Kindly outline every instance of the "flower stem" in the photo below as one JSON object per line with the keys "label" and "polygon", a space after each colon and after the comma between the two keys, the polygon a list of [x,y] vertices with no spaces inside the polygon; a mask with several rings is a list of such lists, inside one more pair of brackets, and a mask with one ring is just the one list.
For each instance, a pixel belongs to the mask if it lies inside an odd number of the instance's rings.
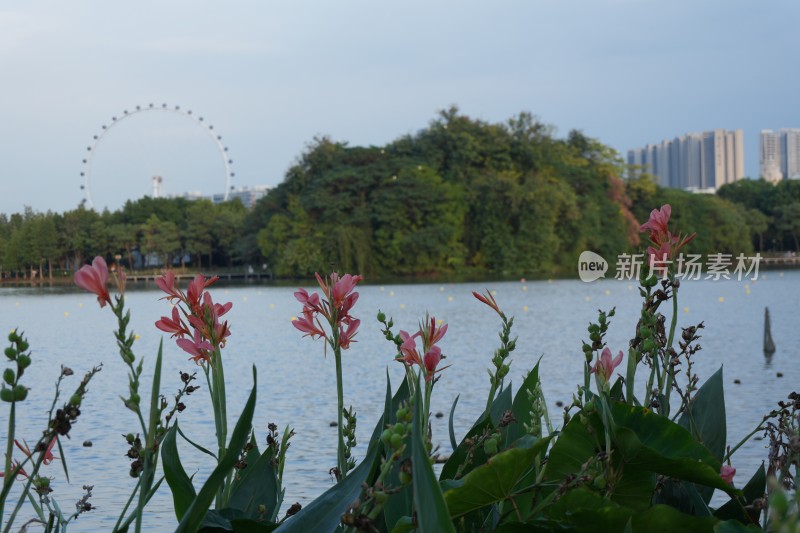
{"label": "flower stem", "polygon": [[347,473],[347,464],[344,451],[345,445],[343,435],[343,383],[341,355],[341,350],[338,346],[334,346],[334,354],[336,369],[337,391],[337,423],[338,435],[337,458],[337,465],[339,472],[339,480],[343,479]]}
{"label": "flower stem", "polygon": [[673,310],[669,334],[667,344],[665,348],[665,370],[667,377],[666,389],[664,392],[665,400],[662,409],[663,416],[669,416],[670,408],[670,398],[672,386],[674,378],[674,368],[671,362],[670,353],[670,349],[673,343],[677,322],[678,305],[677,298],[677,287],[673,284],[673,292],[672,296],[673,304]]}
{"label": "flower stem", "polygon": [[[224,374],[220,349],[216,348],[213,355],[210,372],[211,372],[212,390],[210,391],[214,412],[215,426],[218,444],[218,450],[217,461],[221,461],[225,454],[226,450],[227,425],[226,416],[226,406],[224,382]],[[224,498],[225,484],[219,487],[215,504],[215,509],[221,509],[224,505]]]}
{"label": "flower stem", "polygon": [[7,492],[14,480],[14,476],[11,475],[11,458],[13,450],[13,444],[15,424],[15,402],[11,402],[10,409],[9,424],[7,440],[7,449],[5,459],[3,483],[3,496],[0,500],[0,525],[3,521],[4,506]]}

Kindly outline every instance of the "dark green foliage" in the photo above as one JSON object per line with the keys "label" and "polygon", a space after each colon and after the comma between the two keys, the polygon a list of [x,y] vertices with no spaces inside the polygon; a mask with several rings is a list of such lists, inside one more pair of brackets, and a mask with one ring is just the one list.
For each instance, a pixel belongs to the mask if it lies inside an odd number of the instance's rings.
{"label": "dark green foliage", "polygon": [[425,129],[381,147],[352,147],[323,138],[315,141],[279,185],[249,213],[244,224],[249,231],[258,231],[258,249],[277,275],[296,276],[329,268],[379,275],[406,275],[440,273],[548,274],[571,270],[580,252],[588,248],[614,257],[637,243],[630,230],[637,225],[628,211],[629,202],[618,178],[621,166],[612,150],[574,131],[567,140],[556,139],[551,129],[524,113],[505,124],[491,124],[465,117],[452,108],[444,112]]}

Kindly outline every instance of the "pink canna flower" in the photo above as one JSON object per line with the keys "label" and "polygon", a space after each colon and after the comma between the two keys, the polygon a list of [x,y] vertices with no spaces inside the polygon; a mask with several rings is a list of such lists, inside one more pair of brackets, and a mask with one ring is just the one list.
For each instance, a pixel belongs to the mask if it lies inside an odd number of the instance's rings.
{"label": "pink canna flower", "polygon": [[623,357],[623,353],[621,350],[618,355],[612,359],[612,355],[611,350],[606,346],[594,366],[589,373],[595,373],[603,378],[605,382],[608,382],[613,373],[614,369],[621,364]]}
{"label": "pink canna flower", "polygon": [[418,332],[411,336],[407,331],[400,330],[400,336],[403,342],[399,348],[402,356],[402,360],[405,364],[410,366],[414,364],[422,365],[423,363],[422,359],[416,348],[416,343],[415,338],[421,335]]}
{"label": "pink canna flower", "polygon": [[650,231],[649,239],[652,246],[648,247],[647,252],[649,265],[653,268],[654,262],[663,262],[662,266],[655,266],[655,272],[665,275],[668,269],[668,262],[676,256],[681,248],[687,244],[695,237],[696,232],[684,238],[680,234],[674,235],[669,231],[668,226],[671,214],[671,207],[668,203],[659,208],[652,210],[649,220],[640,226],[640,232]]}
{"label": "pink canna flower", "polygon": [[320,303],[320,299],[319,294],[315,293],[309,294],[305,289],[299,288],[294,294],[295,298],[305,307],[308,307],[317,312],[321,312]]}
{"label": "pink canna flower", "polygon": [[210,353],[214,348],[211,343],[206,340],[204,340],[199,330],[195,329],[194,332],[193,339],[181,338],[176,340],[176,344],[193,357],[189,358],[199,364],[203,361],[211,362],[211,357]]}
{"label": "pink canna flower", "polygon": [[720,476],[726,483],[731,484],[733,483],[733,479],[736,473],[736,469],[729,465],[723,465],[720,470]]}
{"label": "pink canna flower", "polygon": [[356,334],[361,321],[357,319],[353,319],[348,323],[346,329],[344,325],[340,325],[339,344],[342,349],[348,349],[351,342],[357,342],[352,339]]}
{"label": "pink canna flower", "polygon": [[101,256],[96,256],[91,265],[85,265],[74,274],[74,282],[80,287],[96,295],[101,308],[111,301],[109,293],[106,287],[109,274],[108,268],[106,262]]}
{"label": "pink canna flower", "polygon": [[[324,337],[333,344],[335,337],[339,344],[333,348],[347,349],[350,345],[360,323],[349,314],[358,299],[359,294],[353,291],[356,286],[363,278],[359,275],[346,274],[340,277],[335,271],[325,278],[316,273],[314,273],[323,294],[323,299],[316,293],[310,294],[304,289],[300,288],[294,294],[295,298],[303,305],[303,318],[294,319],[293,324],[296,328],[313,337]],[[338,330],[339,334],[329,336],[325,334],[317,315],[322,315],[330,326],[332,333]]]}
{"label": "pink canna flower", "polygon": [[488,289],[487,288],[485,296],[474,291],[472,293],[474,297],[491,308],[496,312],[502,317],[504,316],[503,312],[500,309],[496,301]]}
{"label": "pink canna flower", "polygon": [[168,294],[163,298],[173,302],[184,299],[181,292],[175,285],[175,274],[171,271],[165,271],[161,277],[156,278],[155,283],[161,290]]}
{"label": "pink canna flower", "polygon": [[327,338],[326,333],[322,330],[314,316],[313,312],[309,309],[304,309],[302,318],[298,317],[292,321],[292,325],[297,329],[306,334],[303,336],[310,336],[313,338]]}
{"label": "pink canna flower", "polygon": [[432,346],[428,352],[423,356],[424,364],[426,371],[426,375],[425,377],[426,381],[430,381],[434,377],[438,365],[442,358],[441,349],[437,346]]}
{"label": "pink canna flower", "polygon": [[436,321],[436,317],[431,317],[429,321],[426,322],[425,327],[421,327],[420,333],[423,339],[423,343],[425,347],[430,348],[442,339],[446,333],[448,328],[448,324],[445,324],[441,327],[437,327]]}
{"label": "pink canna flower", "polygon": [[160,320],[155,323],[156,327],[161,330],[172,335],[172,337],[182,337],[185,335],[190,335],[189,331],[186,327],[181,319],[178,306],[172,308],[172,314],[171,318],[162,316]]}
{"label": "pink canna flower", "polygon": [[219,278],[217,276],[207,279],[202,274],[198,274],[188,286],[185,299],[186,303],[195,314],[201,314],[201,299],[206,288],[216,282]]}
{"label": "pink canna flower", "polygon": [[671,214],[671,205],[665,204],[659,209],[653,209],[650,214],[649,220],[644,224],[641,225],[639,230],[640,232],[651,231],[651,241],[658,242],[662,241],[668,234],[668,225]]}

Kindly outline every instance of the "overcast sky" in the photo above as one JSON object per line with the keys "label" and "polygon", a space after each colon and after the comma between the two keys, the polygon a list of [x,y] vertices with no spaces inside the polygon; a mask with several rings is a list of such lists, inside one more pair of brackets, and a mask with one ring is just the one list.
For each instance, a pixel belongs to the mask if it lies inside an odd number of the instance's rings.
{"label": "overcast sky", "polygon": [[[163,193],[222,192],[226,185],[224,158],[233,160],[233,186],[276,185],[313,137],[323,135],[355,145],[379,145],[427,126],[440,110],[456,104],[465,115],[496,123],[527,110],[555,127],[561,136],[576,128],[625,154],[627,149],[690,132],[720,128],[744,130],[746,172],[757,175],[759,130],[800,126],[798,36],[800,3],[795,0],[664,0],[374,1],[159,1],[115,2],[3,0],[0,11],[0,212],[71,210],[82,201],[83,159],[90,161],[89,182],[95,208],[119,208],[125,198],[150,193],[152,175],[163,175]],[[86,149],[113,119],[151,103],[189,110],[204,123],[180,113],[159,111],[132,113],[107,130],[91,153]],[[214,141],[217,134],[229,151],[223,157]]]}

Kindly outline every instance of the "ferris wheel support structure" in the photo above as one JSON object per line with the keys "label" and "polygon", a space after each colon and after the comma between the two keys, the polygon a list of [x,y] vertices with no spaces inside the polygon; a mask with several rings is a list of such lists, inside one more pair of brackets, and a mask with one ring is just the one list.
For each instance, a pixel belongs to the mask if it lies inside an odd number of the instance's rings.
{"label": "ferris wheel support structure", "polygon": [[112,116],[111,122],[107,125],[102,125],[100,133],[93,136],[93,142],[86,148],[88,155],[82,160],[83,168],[80,173],[82,180],[81,188],[85,196],[81,202],[91,208],[95,208],[90,187],[90,179],[94,154],[99,144],[110,130],[127,118],[140,113],[157,111],[162,112],[172,112],[187,117],[202,128],[212,138],[222,157],[225,171],[225,186],[223,200],[227,202],[232,179],[235,175],[230,168],[234,161],[228,157],[228,148],[222,142],[222,136],[215,133],[213,125],[205,123],[204,117],[195,115],[191,110],[183,110],[177,105],[173,106],[163,103],[159,106],[150,103],[146,106],[137,106],[132,110],[124,110],[121,116]]}

